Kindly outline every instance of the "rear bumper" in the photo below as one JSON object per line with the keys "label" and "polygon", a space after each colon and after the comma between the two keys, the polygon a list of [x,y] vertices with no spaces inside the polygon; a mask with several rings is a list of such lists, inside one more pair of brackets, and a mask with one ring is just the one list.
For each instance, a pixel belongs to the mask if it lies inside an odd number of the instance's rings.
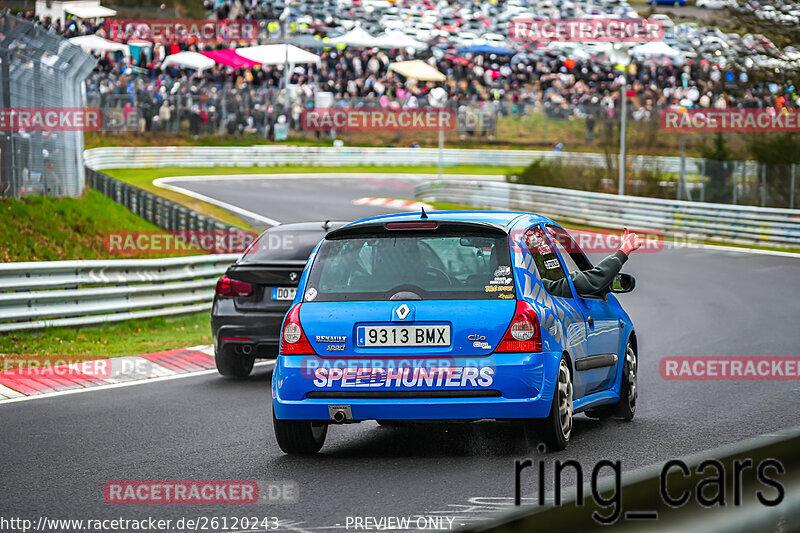
{"label": "rear bumper", "polygon": [[286,311],[256,313],[252,312],[223,314],[219,313],[219,309],[215,307],[212,311],[211,318],[212,335],[216,353],[224,353],[230,351],[240,352],[243,346],[249,345],[256,357],[267,358],[276,358],[280,337],[280,328]]}
{"label": "rear bumper", "polygon": [[[381,419],[392,420],[462,420],[544,418],[549,414],[561,352],[546,352],[533,354],[499,354],[489,357],[438,359],[394,359],[384,358],[335,360],[313,356],[279,356],[272,377],[273,407],[277,419],[330,421],[330,406],[350,406],[353,421]],[[343,373],[341,378],[329,379],[332,374],[317,371],[321,368],[337,368]],[[472,381],[462,378],[476,376],[482,377]]]}

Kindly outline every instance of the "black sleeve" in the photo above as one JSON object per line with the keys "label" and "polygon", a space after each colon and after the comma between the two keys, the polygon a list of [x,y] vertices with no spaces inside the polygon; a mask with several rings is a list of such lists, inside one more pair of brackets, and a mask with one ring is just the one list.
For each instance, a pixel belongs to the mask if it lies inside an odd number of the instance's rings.
{"label": "black sleeve", "polygon": [[621,251],[618,251],[612,255],[605,258],[592,269],[580,272],[575,272],[570,275],[578,295],[582,296],[598,294],[612,283],[616,275],[620,272],[623,265],[629,257]]}
{"label": "black sleeve", "polygon": [[543,286],[548,293],[552,295],[564,298],[571,298],[572,294],[566,277],[554,281],[542,278]]}

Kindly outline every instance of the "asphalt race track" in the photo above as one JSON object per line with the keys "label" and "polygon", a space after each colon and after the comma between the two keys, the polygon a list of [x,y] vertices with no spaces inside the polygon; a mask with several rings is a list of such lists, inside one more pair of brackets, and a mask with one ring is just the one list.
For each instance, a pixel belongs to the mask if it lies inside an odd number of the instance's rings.
{"label": "asphalt race track", "polygon": [[[159,518],[243,516],[279,517],[282,530],[344,530],[348,516],[456,516],[455,527],[511,506],[514,486],[514,460],[533,456],[522,444],[522,432],[517,426],[485,423],[459,426],[425,425],[385,428],[369,423],[331,427],[323,453],[307,459],[283,456],[275,443],[270,418],[270,367],[259,367],[246,382],[227,381],[214,373],[136,386],[0,405],[0,445],[3,461],[0,507],[3,516],[66,518]],[[578,415],[570,448],[547,459],[577,458],[587,471],[601,459],[620,460],[625,471],[800,424],[800,385],[795,381],[666,381],[659,376],[659,360],[666,356],[794,356],[800,341],[798,287],[800,260],[788,257],[688,248],[670,248],[657,253],[636,253],[623,269],[637,277],[637,290],[619,298],[634,320],[640,343],[639,405],[634,422],[600,422]],[[379,207],[355,207],[349,201],[363,196],[413,197],[413,182],[404,176],[382,179],[354,176],[296,180],[206,180],[181,186],[283,222],[331,218],[352,219],[388,211]],[[234,506],[168,505],[109,505],[103,500],[103,486],[108,480],[216,480],[296,481],[300,500],[294,504]],[[536,496],[535,477],[523,478],[524,497]]]}

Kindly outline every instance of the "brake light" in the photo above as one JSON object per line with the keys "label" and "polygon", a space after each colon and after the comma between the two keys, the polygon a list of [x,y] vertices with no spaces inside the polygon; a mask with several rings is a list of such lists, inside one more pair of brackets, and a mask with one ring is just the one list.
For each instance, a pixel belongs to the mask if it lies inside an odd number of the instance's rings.
{"label": "brake light", "polygon": [[302,304],[298,304],[290,309],[284,321],[283,329],[281,333],[280,352],[283,355],[316,355],[316,353],[310,344],[302,329],[299,319],[299,313]]}
{"label": "brake light", "polygon": [[253,295],[253,286],[248,283],[230,279],[227,275],[223,275],[218,281],[215,288],[215,292],[217,296],[232,297],[247,297]]}
{"label": "brake light", "polygon": [[495,351],[497,353],[541,352],[542,348],[541,336],[538,316],[534,308],[528,303],[521,300],[517,300],[516,310],[513,318],[503,338]]}
{"label": "brake light", "polygon": [[403,230],[426,229],[434,229],[438,228],[438,222],[392,222],[385,225],[386,229],[391,230]]}

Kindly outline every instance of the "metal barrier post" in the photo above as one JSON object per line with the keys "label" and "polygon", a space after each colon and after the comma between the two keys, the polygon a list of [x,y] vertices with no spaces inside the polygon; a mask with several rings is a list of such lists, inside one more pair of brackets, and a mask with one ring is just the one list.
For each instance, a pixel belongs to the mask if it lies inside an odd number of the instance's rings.
{"label": "metal barrier post", "polygon": [[[3,144],[0,153],[1,160],[0,164],[2,171],[0,171],[0,195],[4,195],[8,193],[13,181],[14,166],[13,161],[13,140],[11,130],[3,131]],[[11,108],[10,74],[9,72],[10,62],[10,55],[6,48],[0,51],[0,79],[2,83],[2,108]],[[19,192],[11,190],[11,194],[16,196]]]}
{"label": "metal barrier post", "polygon": [[791,172],[790,203],[790,209],[794,209],[795,180],[796,176],[797,164],[793,163],[791,167]]}
{"label": "metal barrier post", "polygon": [[700,202],[704,202],[705,200],[706,174],[706,160],[702,158],[701,166],[702,164],[701,171],[701,183]]}
{"label": "metal barrier post", "polygon": [[761,190],[761,206],[764,207],[766,206],[766,164],[762,162],[761,167],[761,175],[762,179]]}

